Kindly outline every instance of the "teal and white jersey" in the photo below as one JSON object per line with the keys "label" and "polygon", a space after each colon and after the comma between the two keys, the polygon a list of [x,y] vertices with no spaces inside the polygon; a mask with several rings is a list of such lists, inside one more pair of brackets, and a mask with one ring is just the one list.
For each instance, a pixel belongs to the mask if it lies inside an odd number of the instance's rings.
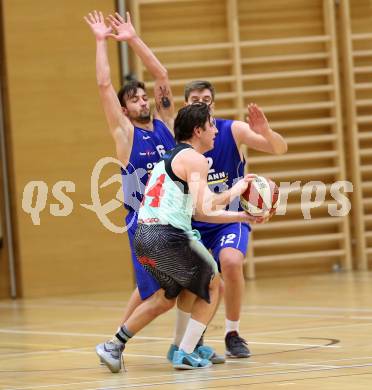
{"label": "teal and white jersey", "polygon": [[[180,153],[192,147],[190,145],[180,143],[173,149],[165,154],[161,160],[157,163],[152,172],[149,180],[146,186],[143,201],[139,210],[138,218],[138,222],[144,224],[154,224],[171,225],[176,228],[181,229],[187,232],[192,232],[191,220],[193,212],[193,201],[186,182],[175,175],[171,168],[171,164],[174,158]],[[192,235],[196,235],[194,231]]]}

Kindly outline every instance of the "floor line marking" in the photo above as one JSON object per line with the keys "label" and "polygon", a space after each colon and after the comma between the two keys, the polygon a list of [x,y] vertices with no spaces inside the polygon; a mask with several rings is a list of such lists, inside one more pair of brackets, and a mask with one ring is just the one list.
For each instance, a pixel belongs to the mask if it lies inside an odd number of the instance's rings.
{"label": "floor line marking", "polygon": [[[313,372],[317,372],[347,369],[371,367],[372,363],[368,364],[358,365],[338,366],[337,368],[315,368],[294,370],[278,371],[274,371],[262,373],[257,373],[236,375],[208,377],[208,378],[199,376],[187,379],[176,379],[172,381],[153,382],[149,383],[123,384],[111,386],[105,386],[105,390],[113,390],[123,388],[130,388],[147,387],[165,385],[167,384],[190,383],[202,381],[202,382],[232,379],[252,378],[257,377],[291,374]],[[54,388],[57,386],[61,387],[63,386],[80,385],[84,383],[93,383],[91,382],[76,382],[74,383],[43,385],[23,387],[10,387],[3,390],[23,390],[47,388]],[[87,388],[84,390],[96,390],[96,388]],[[149,377],[145,378],[136,378],[139,379],[149,379]],[[132,377],[127,379],[133,379]],[[97,382],[103,382],[102,380]],[[217,373],[221,371],[216,371]]]}

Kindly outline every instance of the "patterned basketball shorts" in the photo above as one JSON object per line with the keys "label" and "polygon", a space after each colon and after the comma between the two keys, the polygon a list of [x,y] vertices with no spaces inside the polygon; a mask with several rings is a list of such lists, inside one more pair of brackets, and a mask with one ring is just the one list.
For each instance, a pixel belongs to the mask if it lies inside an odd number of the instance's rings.
{"label": "patterned basketball shorts", "polygon": [[185,231],[176,228],[170,225],[155,225],[138,224],[135,236],[134,243],[135,251],[138,259],[145,269],[158,281],[160,285],[165,291],[165,297],[169,299],[177,297],[181,290],[185,288],[210,303],[209,290],[209,285],[211,280],[218,272],[216,264],[212,256],[199,240],[191,238]]}

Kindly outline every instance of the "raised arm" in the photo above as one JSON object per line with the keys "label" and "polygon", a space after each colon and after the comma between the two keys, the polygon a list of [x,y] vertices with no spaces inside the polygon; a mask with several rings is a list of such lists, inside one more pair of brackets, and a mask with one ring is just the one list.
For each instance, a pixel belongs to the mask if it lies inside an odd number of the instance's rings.
{"label": "raised arm", "polygon": [[133,140],[133,126],[127,117],[123,113],[121,106],[111,81],[110,70],[107,51],[107,37],[111,35],[112,29],[105,24],[103,16],[101,12],[93,11],[84,18],[90,27],[96,38],[96,76],[101,100],[110,132],[115,142],[117,155],[118,159],[126,166],[130,156]]}
{"label": "raised arm", "polygon": [[274,154],[283,154],[287,152],[287,144],[280,134],[272,130],[262,110],[255,104],[248,104],[248,115],[247,117],[248,123],[240,121],[234,121],[232,125],[232,130],[234,138],[238,148],[242,145],[246,145],[250,148],[264,152]]}
{"label": "raised arm", "polygon": [[119,14],[115,12],[115,16],[109,15],[108,18],[112,27],[116,30],[117,34],[109,35],[120,41],[126,41],[129,45],[140,58],[143,64],[155,80],[154,92],[156,108],[155,116],[160,118],[167,126],[173,135],[174,102],[166,68],[162,65],[151,50],[141,39],[137,34],[131,22],[130,14],[127,11],[126,16],[127,21]]}

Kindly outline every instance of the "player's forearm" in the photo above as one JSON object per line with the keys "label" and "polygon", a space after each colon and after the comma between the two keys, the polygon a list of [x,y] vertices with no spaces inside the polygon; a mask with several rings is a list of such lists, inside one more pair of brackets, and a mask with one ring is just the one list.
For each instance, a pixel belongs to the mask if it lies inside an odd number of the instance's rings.
{"label": "player's forearm", "polygon": [[[222,215],[225,211],[226,206],[237,196],[237,194],[234,196],[233,188],[218,194],[213,193],[209,192],[208,196],[201,200],[196,208],[196,211],[198,215],[204,218],[208,218],[213,215],[214,217]],[[211,222],[210,220],[205,222]]]}
{"label": "player's forearm", "polygon": [[283,154],[287,152],[288,147],[286,142],[282,136],[278,133],[270,129],[270,131],[265,137],[267,141],[271,145],[272,151],[275,154]]}
{"label": "player's forearm", "polygon": [[239,182],[233,186],[229,189],[220,193],[212,193],[212,198],[211,202],[212,210],[223,207],[224,208],[229,204],[237,197],[242,193],[241,183]]}
{"label": "player's forearm", "polygon": [[211,210],[215,210],[222,207],[224,208],[233,200],[235,196],[233,196],[232,189],[226,191],[224,191],[218,194],[213,194],[210,202],[209,202]]}
{"label": "player's forearm", "polygon": [[98,86],[103,87],[107,86],[111,84],[111,78],[110,69],[107,51],[107,43],[106,39],[96,40],[96,74],[97,82]]}
{"label": "player's forearm", "polygon": [[198,216],[197,220],[202,220],[206,222],[214,222],[209,220],[212,215],[215,217],[220,216],[225,210],[226,206],[230,203],[231,199],[231,192],[230,190],[222,192],[223,193],[217,194],[213,193],[208,190],[208,193],[204,197],[200,199],[196,207],[196,213]]}
{"label": "player's forearm", "polygon": [[130,46],[134,51],[140,58],[143,64],[150,73],[154,79],[164,79],[168,77],[167,70],[160,62],[155,55],[147,45],[142,41],[140,37],[136,36],[128,41]]}

